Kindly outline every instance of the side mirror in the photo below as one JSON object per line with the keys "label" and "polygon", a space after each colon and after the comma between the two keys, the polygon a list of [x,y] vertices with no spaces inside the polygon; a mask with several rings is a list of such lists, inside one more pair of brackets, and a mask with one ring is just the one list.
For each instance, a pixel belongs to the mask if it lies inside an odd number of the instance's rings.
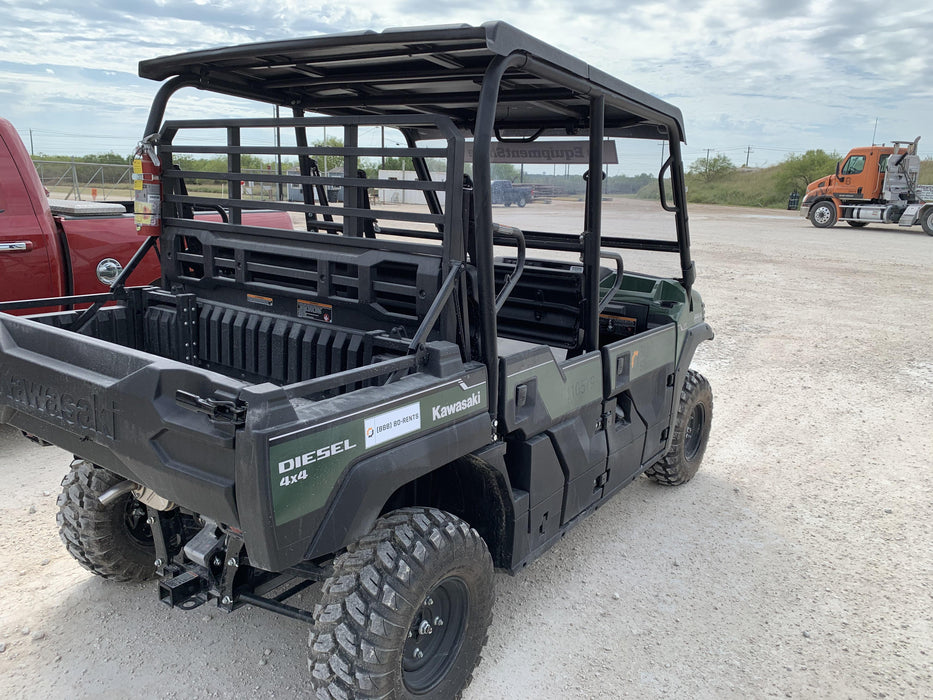
{"label": "side mirror", "polygon": [[841,170],[841,161],[837,161],[836,165],[836,169],[835,172],[836,178],[841,180],[841,176],[840,172]]}

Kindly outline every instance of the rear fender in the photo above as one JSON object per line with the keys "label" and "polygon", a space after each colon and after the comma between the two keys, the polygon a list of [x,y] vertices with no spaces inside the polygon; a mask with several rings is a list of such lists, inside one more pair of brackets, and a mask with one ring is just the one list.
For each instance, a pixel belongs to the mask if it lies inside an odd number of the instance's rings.
{"label": "rear fender", "polygon": [[369,532],[392,494],[405,485],[443,465],[450,463],[490,443],[490,423],[488,414],[483,413],[463,421],[449,426],[439,431],[400,445],[358,462],[349,469],[342,482],[305,557],[311,559],[336,552]]}

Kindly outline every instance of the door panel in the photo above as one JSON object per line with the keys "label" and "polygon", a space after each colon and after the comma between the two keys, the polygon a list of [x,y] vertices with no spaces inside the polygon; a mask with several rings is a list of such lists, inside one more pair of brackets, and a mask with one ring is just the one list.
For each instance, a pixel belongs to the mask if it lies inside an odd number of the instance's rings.
{"label": "door panel", "polygon": [[660,456],[663,450],[670,421],[673,397],[672,379],[675,369],[676,325],[672,323],[602,347],[605,412],[612,420],[607,430],[609,446],[609,487],[625,483]]}
{"label": "door panel", "polygon": [[48,238],[34,210],[28,193],[10,149],[5,142],[0,141],[0,216],[0,300],[5,301],[53,296],[58,292],[57,280],[51,278],[52,269]]}

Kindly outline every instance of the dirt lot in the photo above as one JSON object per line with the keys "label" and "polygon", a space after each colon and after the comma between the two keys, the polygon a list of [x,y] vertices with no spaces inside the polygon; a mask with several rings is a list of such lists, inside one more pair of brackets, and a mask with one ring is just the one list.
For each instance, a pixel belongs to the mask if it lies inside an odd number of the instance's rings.
{"label": "dirt lot", "polygon": [[[715,340],[702,347],[694,365],[710,378],[716,399],[713,432],[703,468],[692,483],[670,490],[638,479],[518,577],[497,576],[498,600],[488,646],[465,698],[715,698],[784,697],[808,698],[929,697],[933,692],[933,565],[931,522],[933,461],[933,237],[887,227],[814,229],[791,213],[697,206],[691,210],[694,257]],[[0,476],[5,496],[0,512],[0,696],[29,698],[232,697],[298,697],[306,693],[304,625],[254,609],[227,615],[206,606],[188,613],[167,608],[156,600],[154,584],[129,586],[106,583],[79,568],[60,545],[55,524],[55,501],[70,455],[28,443],[8,427],[0,427]],[[553,222],[579,205],[558,203],[495,212],[504,224],[526,217]],[[609,206],[619,222],[603,231],[628,234],[644,205],[626,201]],[[637,256],[629,256],[626,266],[638,270]]]}

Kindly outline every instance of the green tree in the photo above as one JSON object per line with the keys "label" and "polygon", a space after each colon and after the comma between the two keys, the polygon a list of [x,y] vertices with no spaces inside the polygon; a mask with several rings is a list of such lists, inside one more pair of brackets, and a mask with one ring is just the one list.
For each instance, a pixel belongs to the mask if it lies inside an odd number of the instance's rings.
{"label": "green tree", "polygon": [[505,180],[514,181],[518,179],[520,174],[519,169],[513,165],[504,163],[493,163],[491,166],[491,180]]}
{"label": "green tree", "polygon": [[385,170],[393,170],[398,171],[411,172],[415,169],[411,157],[386,157],[383,165],[381,159],[376,161],[378,169]]}
{"label": "green tree", "polygon": [[[344,160],[342,156],[328,155],[315,155],[314,157],[322,174],[325,175],[332,170],[343,171],[344,167]],[[323,140],[318,141],[312,144],[313,147],[342,148],[344,145],[342,139],[330,136]],[[360,163],[361,167],[365,165]]]}
{"label": "green tree", "polygon": [[831,174],[835,171],[836,164],[840,157],[838,153],[827,153],[820,149],[806,151],[803,155],[791,154],[781,163],[778,179],[779,186],[788,191],[794,190],[805,191],[807,185],[821,177]]}
{"label": "green tree", "polygon": [[735,171],[736,167],[729,157],[723,154],[718,154],[712,157],[706,157],[695,160],[690,166],[688,172],[692,176],[699,177],[708,182],[719,179],[726,175]]}
{"label": "green tree", "polygon": [[647,173],[643,173],[636,176],[617,175],[608,177],[604,185],[604,192],[607,194],[620,194],[624,195],[637,193],[643,187],[656,181],[656,177]]}

